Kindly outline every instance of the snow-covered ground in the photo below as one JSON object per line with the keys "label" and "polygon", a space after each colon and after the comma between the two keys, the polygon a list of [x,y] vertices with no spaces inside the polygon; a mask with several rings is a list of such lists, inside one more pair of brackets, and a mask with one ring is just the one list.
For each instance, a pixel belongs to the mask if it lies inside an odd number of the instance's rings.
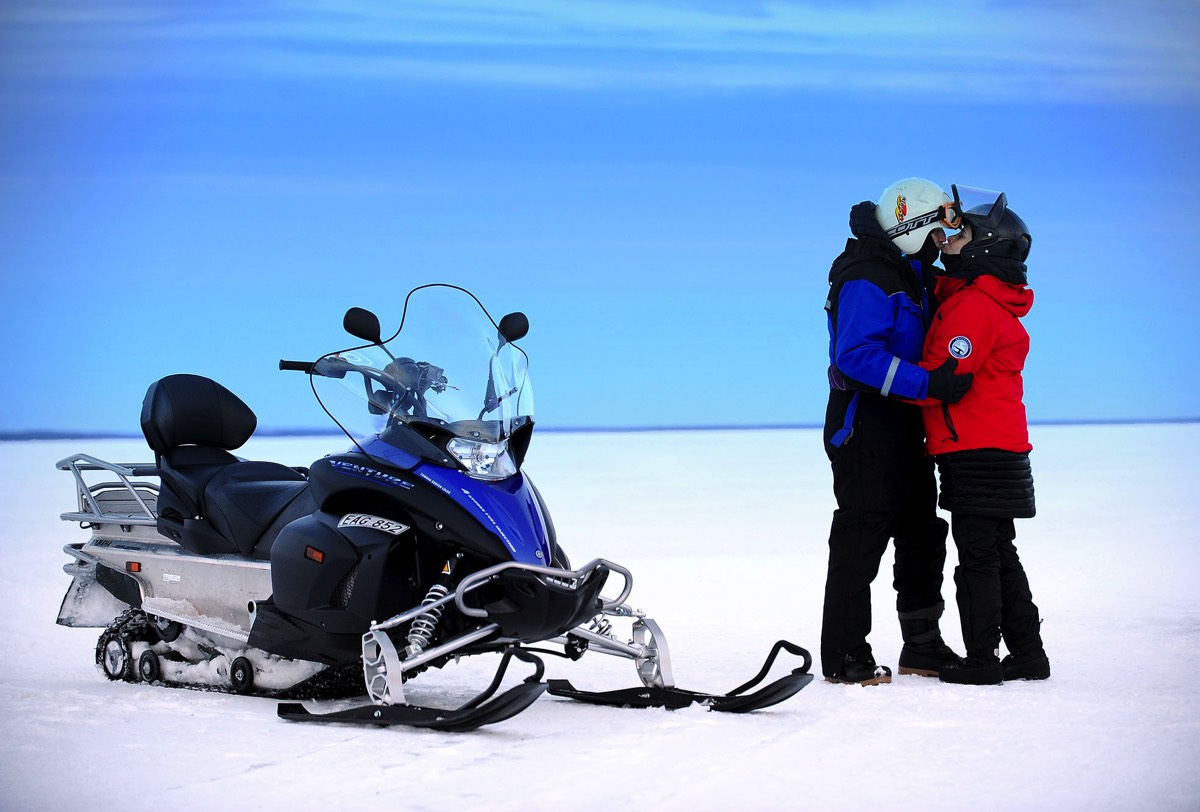
{"label": "snow-covered ground", "polygon": [[[651,810],[798,809],[1198,809],[1200,801],[1200,425],[1034,427],[1038,518],[1018,523],[1018,543],[1041,613],[1054,676],[1047,682],[968,688],[910,676],[873,689],[815,682],[783,705],[745,716],[686,711],[607,709],[544,696],[515,719],[465,734],[288,723],[276,718],[273,700],[106,681],[92,663],[96,631],[54,625],[67,580],[61,546],[87,534],[57,517],[73,506],[72,481],[53,462],[78,450],[124,463],[150,459],[140,440],[1,443],[0,591],[7,609],[0,621],[0,810],[406,809],[607,810],[628,805]],[[550,504],[561,542],[576,563],[600,556],[628,565],[636,579],[631,603],[656,617],[669,638],[677,683],[696,690],[727,691],[752,676],[773,641],[783,636],[817,653],[828,520],[832,507],[829,475],[816,430],[547,434],[537,437],[526,466]],[[577,663],[547,659],[547,672],[596,689],[636,684],[631,663],[590,653]],[[252,440],[244,455],[301,465],[346,443],[327,438]],[[894,667],[900,645],[887,566],[876,585],[874,645],[877,659]],[[420,676],[412,689],[463,693],[487,669],[468,662]],[[948,570],[944,629],[952,643],[959,637]]]}

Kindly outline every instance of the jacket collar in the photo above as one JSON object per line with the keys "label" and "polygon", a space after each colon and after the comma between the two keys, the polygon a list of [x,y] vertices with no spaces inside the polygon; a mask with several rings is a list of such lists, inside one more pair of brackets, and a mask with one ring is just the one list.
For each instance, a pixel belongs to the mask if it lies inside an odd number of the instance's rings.
{"label": "jacket collar", "polygon": [[1034,297],[1033,291],[1023,284],[1011,284],[989,275],[983,275],[971,278],[952,277],[942,276],[937,279],[935,294],[939,300],[944,303],[956,293],[969,287],[982,292],[1019,318],[1025,316],[1031,309]]}

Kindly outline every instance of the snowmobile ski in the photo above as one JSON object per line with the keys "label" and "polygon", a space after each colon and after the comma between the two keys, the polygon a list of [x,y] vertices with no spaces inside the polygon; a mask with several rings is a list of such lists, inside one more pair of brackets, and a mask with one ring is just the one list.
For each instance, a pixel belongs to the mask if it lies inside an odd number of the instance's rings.
{"label": "snowmobile ski", "polygon": [[[548,694],[595,704],[621,707],[642,708],[660,707],[675,711],[697,703],[719,712],[742,713],[754,711],[782,702],[800,691],[814,679],[808,671],[812,663],[811,655],[806,650],[782,639],[776,643],[759,673],[753,679],[724,695],[695,692],[671,686],[651,686],[595,692],[576,689],[568,680],[554,679],[548,681]],[[803,658],[803,665],[790,673],[751,693],[743,693],[762,682],[782,649]]]}
{"label": "snowmobile ski", "polygon": [[508,719],[524,710],[546,690],[546,684],[526,682],[512,688],[481,706],[448,710],[414,705],[366,705],[325,713],[311,713],[300,703],[280,703],[277,714],[280,718],[292,721],[359,724],[382,726],[406,726],[431,729],[446,732],[463,732]]}
{"label": "snowmobile ski", "polygon": [[[322,713],[309,711],[301,703],[291,702],[279,703],[278,715],[282,720],[384,726],[405,726],[430,729],[447,732],[464,732],[511,718],[529,707],[546,689],[546,684],[540,681],[545,667],[540,659],[529,653],[516,648],[505,651],[492,683],[480,694],[459,708],[445,709],[409,704],[368,704]],[[523,682],[494,697],[512,656],[534,664],[537,671]]]}

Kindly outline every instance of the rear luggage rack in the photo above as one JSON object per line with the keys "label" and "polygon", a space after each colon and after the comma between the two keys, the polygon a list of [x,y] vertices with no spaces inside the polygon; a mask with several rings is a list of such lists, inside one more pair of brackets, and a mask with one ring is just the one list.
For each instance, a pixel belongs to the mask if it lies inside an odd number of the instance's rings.
{"label": "rear luggage rack", "polygon": [[[141,463],[124,464],[110,463],[85,454],[78,454],[56,462],[56,469],[72,472],[77,484],[78,510],[61,514],[60,518],[65,521],[99,524],[118,524],[126,526],[157,526],[156,512],[159,486],[153,483],[133,480],[132,478],[158,476],[158,470],[153,464]],[[86,471],[106,471],[117,476],[119,481],[108,481],[89,485],[82,474]]]}

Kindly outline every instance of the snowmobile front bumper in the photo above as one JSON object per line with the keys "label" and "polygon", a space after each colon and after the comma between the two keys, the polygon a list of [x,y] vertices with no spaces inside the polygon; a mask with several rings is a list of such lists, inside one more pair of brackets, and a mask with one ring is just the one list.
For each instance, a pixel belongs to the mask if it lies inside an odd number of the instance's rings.
{"label": "snowmobile front bumper", "polygon": [[[603,559],[596,559],[573,571],[508,561],[466,576],[453,592],[376,624],[363,636],[363,663],[367,691],[373,702],[382,705],[404,703],[403,680],[406,673],[441,659],[464,653],[472,646],[491,640],[513,647],[524,642],[539,642],[567,631],[597,613],[621,607],[632,590],[632,575],[626,568]],[[410,640],[402,655],[388,632],[419,618],[437,618],[451,603],[466,617],[491,621],[434,647],[427,648]],[[522,577],[516,588],[529,590],[527,598],[536,605],[532,612],[526,604],[513,608],[509,598],[480,606],[468,605],[467,597],[491,585],[503,586],[514,574]],[[553,604],[550,625],[534,630],[513,627],[513,619],[521,613],[545,615],[547,604]],[[608,599],[598,595],[610,571],[616,570],[626,583],[616,599]]]}

